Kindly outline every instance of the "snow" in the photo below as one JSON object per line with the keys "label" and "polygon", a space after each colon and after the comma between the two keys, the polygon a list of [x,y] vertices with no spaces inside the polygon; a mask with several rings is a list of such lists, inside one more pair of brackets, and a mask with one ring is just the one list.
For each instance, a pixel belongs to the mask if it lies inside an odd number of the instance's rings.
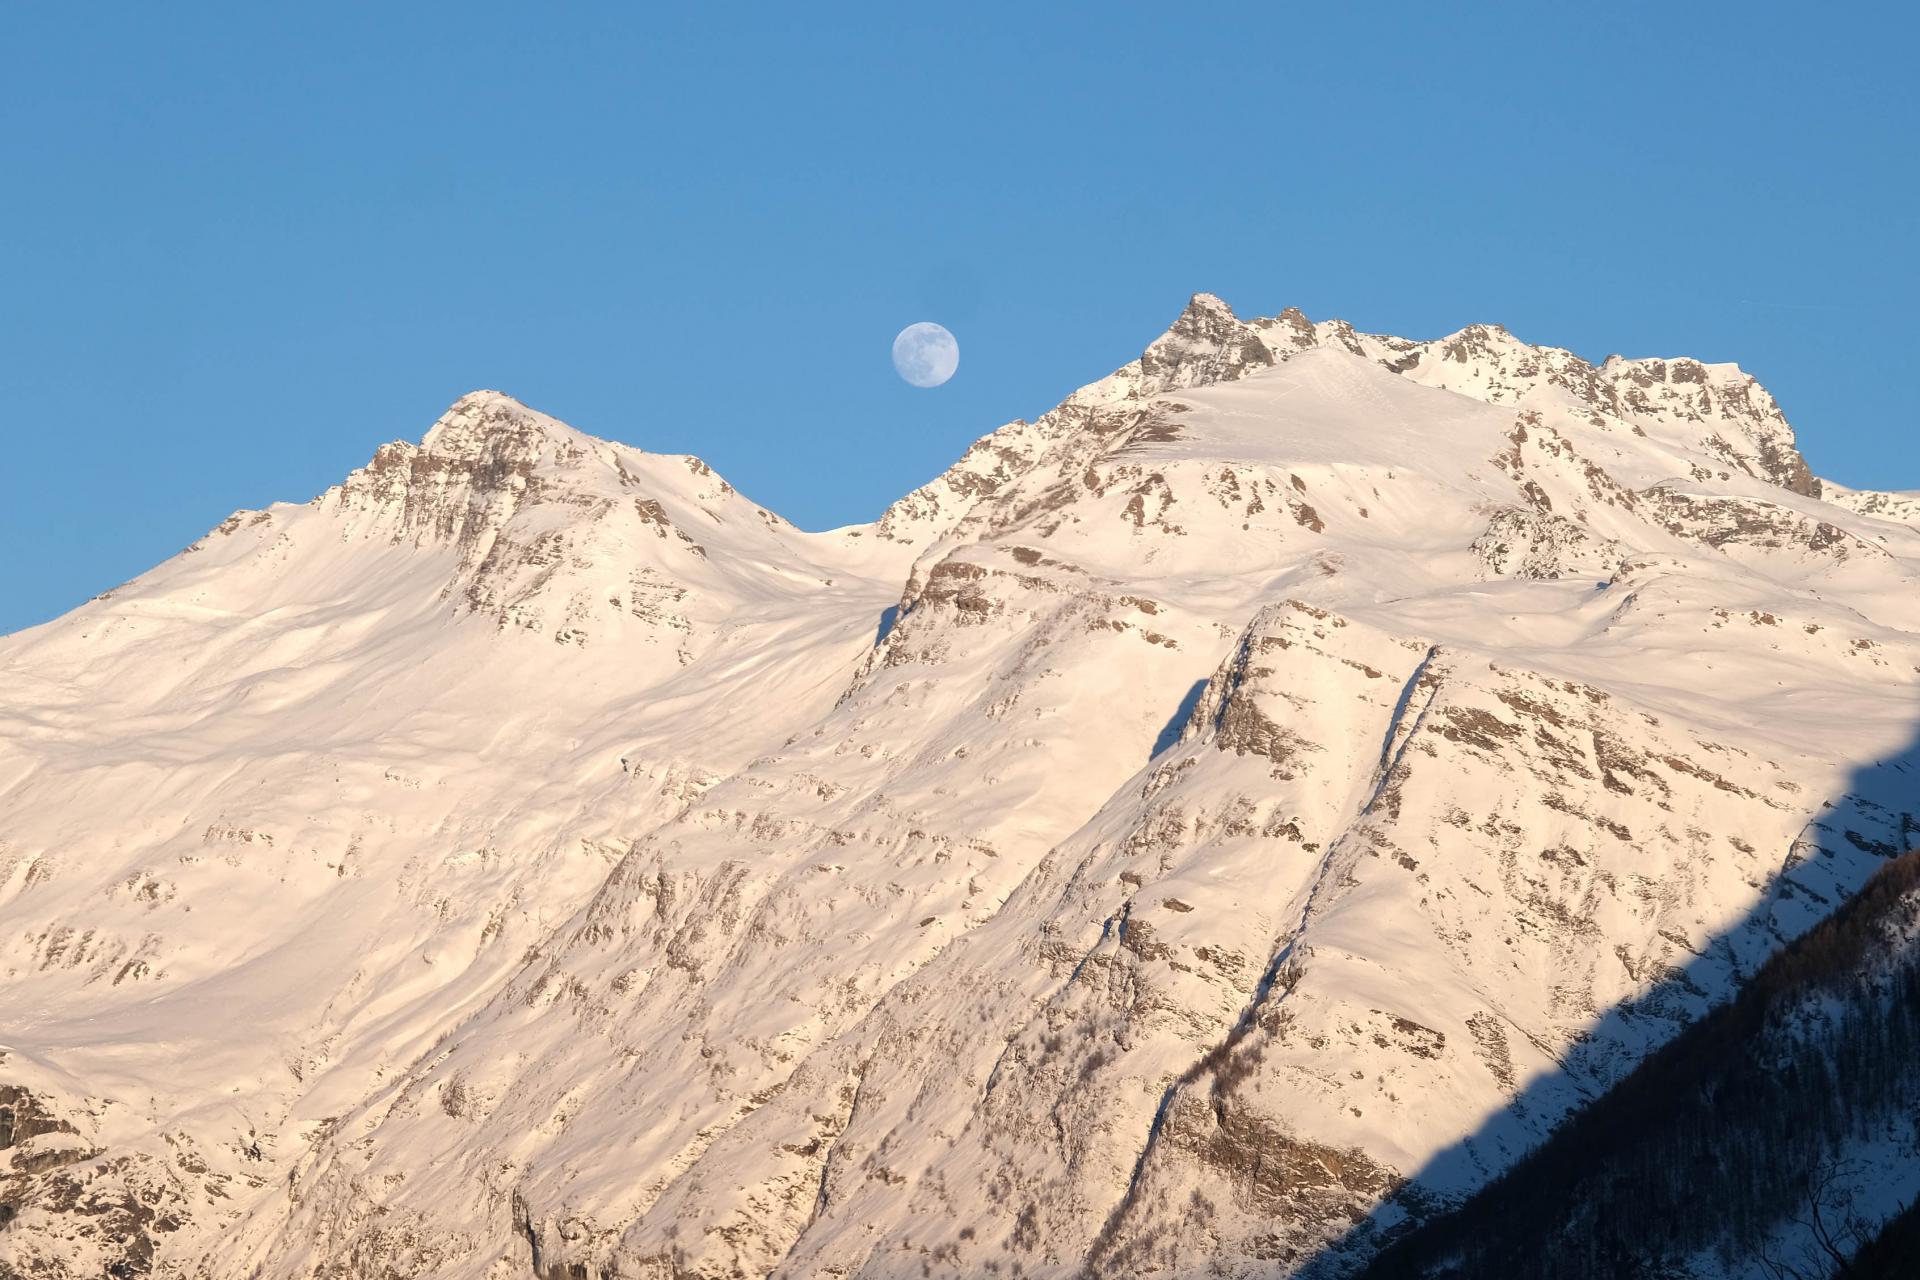
{"label": "snow", "polygon": [[[55,623],[0,640],[0,1082],[23,1085],[104,1155],[39,1169],[0,1257],[34,1275],[93,1275],[116,1246],[94,1220],[55,1209],[67,1182],[110,1200],[157,1248],[159,1275],[305,1276],[321,1264],[483,1278],[576,1262],[598,1275],[975,1275],[990,1260],[1064,1278],[1090,1258],[1130,1274],[1274,1274],[1275,1257],[1304,1261],[1405,1176],[1443,1197],[1469,1191],[1713,999],[1874,865],[1844,833],[1893,842],[1911,820],[1914,725],[1920,722],[1920,526],[1893,495],[1795,492],[1791,431],[1767,395],[1731,365],[1673,381],[1679,361],[1585,362],[1483,325],[1425,344],[1287,316],[1246,322],[1201,294],[1149,353],[1032,422],[1010,423],[872,524],[811,535],[763,512],[698,461],[595,440],[493,391],[463,397],[418,445],[396,444],[314,502],[240,513],[190,550]],[[1345,1173],[1322,1184],[1253,1172],[1332,1153]],[[1693,993],[1660,985],[1688,964]]]}

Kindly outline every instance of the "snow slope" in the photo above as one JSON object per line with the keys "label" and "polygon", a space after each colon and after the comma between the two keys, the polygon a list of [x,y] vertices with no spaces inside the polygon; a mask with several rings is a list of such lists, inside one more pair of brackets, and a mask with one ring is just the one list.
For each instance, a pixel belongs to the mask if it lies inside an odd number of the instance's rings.
{"label": "snow slope", "polygon": [[1919,828],[1920,524],[1910,498],[1839,490],[1812,478],[1772,397],[1734,366],[1578,358],[1481,325],[1423,344],[1287,314],[1249,322],[1202,294],[1142,357],[1033,421],[1008,424],[872,525],[805,534],[743,498],[702,463],[594,440],[489,391],[460,400],[418,446],[395,444],[313,503],[237,514],[192,549],[60,621],[0,641],[0,1264],[28,1276],[547,1276],[1269,1275],[1350,1269],[1366,1256],[1365,1214],[1388,1226],[1476,1188],[1838,901]]}

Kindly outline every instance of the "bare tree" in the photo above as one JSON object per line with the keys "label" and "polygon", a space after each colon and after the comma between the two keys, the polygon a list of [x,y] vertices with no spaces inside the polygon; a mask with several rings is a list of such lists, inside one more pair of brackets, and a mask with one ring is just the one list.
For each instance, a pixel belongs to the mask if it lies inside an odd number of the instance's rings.
{"label": "bare tree", "polygon": [[1762,1245],[1757,1259],[1772,1280],[1834,1280],[1847,1274],[1853,1255],[1871,1239],[1871,1225],[1853,1209],[1847,1190],[1848,1180],[1863,1169],[1858,1161],[1842,1161],[1828,1153],[1815,1158],[1802,1174],[1799,1209],[1786,1220],[1801,1229],[1805,1238],[1799,1247],[1799,1256],[1791,1261]]}

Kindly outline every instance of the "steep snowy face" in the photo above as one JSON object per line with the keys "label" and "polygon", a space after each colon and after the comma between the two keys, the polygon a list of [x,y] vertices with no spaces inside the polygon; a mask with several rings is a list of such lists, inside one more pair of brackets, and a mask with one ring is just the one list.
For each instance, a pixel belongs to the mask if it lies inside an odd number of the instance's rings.
{"label": "steep snowy face", "polygon": [[1372,1235],[1473,1190],[1812,922],[1917,832],[1913,732],[1920,719],[1920,531],[1910,499],[1813,482],[1771,397],[1730,365],[1583,360],[1479,326],[1424,344],[1287,314],[1248,322],[1201,294],[1144,355],[1037,418],[1000,428],[872,525],[808,535],[754,506],[699,463],[590,439],[495,393],[477,393],[310,504],[238,515],[184,555],[55,624],[0,642],[0,948],[9,1009],[0,1081],[16,1118],[0,1259],[30,1275],[93,1275],[112,1263],[189,1276],[582,1276],[1263,1275],[1358,1265]]}

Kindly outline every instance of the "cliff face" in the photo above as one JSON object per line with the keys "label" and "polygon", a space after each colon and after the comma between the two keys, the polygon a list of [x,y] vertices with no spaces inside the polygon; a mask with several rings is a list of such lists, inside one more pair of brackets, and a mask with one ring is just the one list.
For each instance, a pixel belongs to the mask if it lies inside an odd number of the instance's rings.
{"label": "cliff face", "polygon": [[1920,531],[1903,497],[1820,489],[1767,393],[1729,365],[1580,359],[1480,325],[1422,344],[1298,315],[1246,322],[1205,294],[1142,357],[1034,420],[1005,426],[872,525],[809,535],[751,504],[700,462],[593,440],[493,392],[463,398],[418,445],[394,445],[314,503],[239,514],[190,551],[56,623],[0,641],[0,954],[10,1018],[0,1068],[0,1262],[24,1275],[373,1276],[1262,1275],[1357,1268],[1383,1236],[1461,1200],[1713,1007],[1913,840],[1920,691]]}

